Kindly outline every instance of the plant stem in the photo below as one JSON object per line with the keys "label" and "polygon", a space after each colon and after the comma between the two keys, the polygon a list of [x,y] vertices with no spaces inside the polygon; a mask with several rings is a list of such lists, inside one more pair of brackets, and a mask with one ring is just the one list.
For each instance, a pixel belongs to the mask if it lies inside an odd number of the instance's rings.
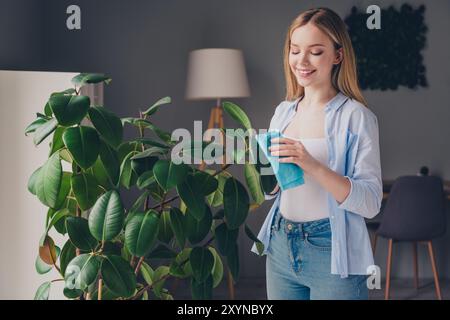
{"label": "plant stem", "polygon": [[135,275],[137,276],[140,270],[142,263],[144,262],[145,256],[144,256],[140,258],[137,265],[135,269]]}
{"label": "plant stem", "polygon": [[64,281],[64,279],[56,279],[49,281],[52,282],[52,283],[60,281]]}
{"label": "plant stem", "polygon": [[100,274],[98,282],[98,300],[102,300],[102,282],[103,282]]}
{"label": "plant stem", "polygon": [[[155,209],[161,206],[171,202],[179,198],[179,196],[175,196],[159,204],[152,207],[151,209]],[[226,164],[222,169],[218,171],[213,174],[212,176],[215,176],[219,174],[229,168],[232,164]]]}
{"label": "plant stem", "polygon": [[[78,204],[77,202],[76,209],[76,217],[81,217],[81,209]],[[77,164],[75,170],[77,174],[81,172],[81,169]],[[76,256],[78,256],[82,253],[81,252],[79,248],[76,248]]]}

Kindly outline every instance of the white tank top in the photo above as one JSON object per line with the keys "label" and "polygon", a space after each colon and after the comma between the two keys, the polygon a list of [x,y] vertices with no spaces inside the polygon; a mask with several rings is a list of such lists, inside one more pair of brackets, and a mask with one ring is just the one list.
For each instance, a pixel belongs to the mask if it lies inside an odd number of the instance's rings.
{"label": "white tank top", "polygon": [[[284,191],[281,193],[280,204],[280,212],[282,216],[290,220],[298,222],[305,222],[317,220],[329,217],[327,198],[327,191],[317,182],[304,171],[304,184]],[[291,138],[302,142],[308,152],[316,159],[324,165],[328,167],[328,152],[326,138],[303,138],[297,139]]]}

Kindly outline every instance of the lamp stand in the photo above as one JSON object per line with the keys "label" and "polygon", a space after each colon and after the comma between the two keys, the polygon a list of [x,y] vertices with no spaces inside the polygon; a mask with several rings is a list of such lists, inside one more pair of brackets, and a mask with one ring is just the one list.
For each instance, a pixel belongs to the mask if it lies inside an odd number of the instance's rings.
{"label": "lamp stand", "polygon": [[[221,99],[218,97],[216,106],[211,110],[211,112],[208,125],[208,129],[218,128],[219,129],[224,129],[223,112],[221,105]],[[235,299],[235,293],[232,275],[227,265],[227,281],[230,301]],[[223,132],[220,136],[220,142],[223,146],[222,167],[226,166],[225,165],[225,144],[224,142],[225,138]],[[203,160],[199,167],[199,169],[203,171],[207,164]],[[211,141],[211,137],[208,133],[205,137],[205,141]]]}
{"label": "lamp stand", "polygon": [[[208,124],[208,128],[206,129],[213,129],[215,128],[220,129],[224,129],[223,112],[221,105],[221,99],[219,98],[218,97],[216,106],[212,108]],[[225,135],[221,134],[220,139],[220,143],[224,145],[222,160],[226,159],[225,158],[225,151],[224,136]],[[211,141],[212,138],[208,131],[205,135],[204,141]],[[199,165],[199,169],[203,171],[206,167],[206,163],[202,160],[201,164]],[[222,167],[226,164],[222,161]]]}

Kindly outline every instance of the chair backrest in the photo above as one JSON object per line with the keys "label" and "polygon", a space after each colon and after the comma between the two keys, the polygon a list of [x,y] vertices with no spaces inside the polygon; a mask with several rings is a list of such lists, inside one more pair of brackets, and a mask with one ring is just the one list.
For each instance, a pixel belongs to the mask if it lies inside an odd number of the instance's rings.
{"label": "chair backrest", "polygon": [[445,234],[446,226],[445,200],[443,185],[441,178],[434,176],[403,176],[396,179],[392,186],[391,190],[387,199],[386,205],[382,212],[381,223],[377,233],[384,237],[402,241],[427,241]]}

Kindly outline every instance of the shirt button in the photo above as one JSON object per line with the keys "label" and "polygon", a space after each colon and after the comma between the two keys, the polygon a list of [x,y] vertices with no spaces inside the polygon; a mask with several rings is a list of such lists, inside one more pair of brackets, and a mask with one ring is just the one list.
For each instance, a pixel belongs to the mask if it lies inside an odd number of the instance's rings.
{"label": "shirt button", "polygon": [[292,225],[290,224],[287,225],[288,230],[292,230]]}

